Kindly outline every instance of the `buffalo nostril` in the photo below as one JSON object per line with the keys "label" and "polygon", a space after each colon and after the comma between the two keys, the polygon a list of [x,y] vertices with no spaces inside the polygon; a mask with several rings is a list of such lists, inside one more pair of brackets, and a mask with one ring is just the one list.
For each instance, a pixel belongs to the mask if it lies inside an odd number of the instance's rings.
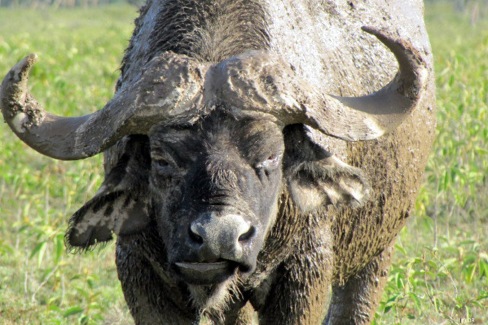
{"label": "buffalo nostril", "polygon": [[238,242],[243,242],[248,241],[252,238],[253,238],[256,232],[256,231],[255,227],[251,226],[250,226],[248,231],[240,235],[238,239],[240,241]]}
{"label": "buffalo nostril", "polygon": [[202,245],[204,243],[204,239],[191,227],[189,229],[189,238],[195,243],[199,245]]}

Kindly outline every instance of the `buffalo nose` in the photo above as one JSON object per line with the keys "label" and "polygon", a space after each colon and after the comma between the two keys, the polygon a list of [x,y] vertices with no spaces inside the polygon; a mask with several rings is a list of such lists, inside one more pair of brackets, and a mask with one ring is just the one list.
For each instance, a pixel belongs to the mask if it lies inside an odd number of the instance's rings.
{"label": "buffalo nose", "polygon": [[199,247],[202,251],[207,251],[209,255],[212,255],[217,258],[222,258],[237,261],[241,259],[243,254],[243,249],[250,244],[251,239],[255,236],[255,228],[240,215],[234,214],[218,215],[215,213],[205,213],[190,224],[190,237],[194,244]]}

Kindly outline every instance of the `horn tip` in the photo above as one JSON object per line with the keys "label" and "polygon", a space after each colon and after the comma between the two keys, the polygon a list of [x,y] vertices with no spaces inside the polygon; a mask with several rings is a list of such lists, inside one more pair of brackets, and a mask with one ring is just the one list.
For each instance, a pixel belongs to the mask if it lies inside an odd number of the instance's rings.
{"label": "horn tip", "polygon": [[36,53],[32,53],[28,55],[24,58],[24,59],[20,61],[14,69],[17,68],[17,71],[21,72],[19,73],[24,73],[29,72],[32,67],[38,60],[38,56]]}
{"label": "horn tip", "polygon": [[39,58],[37,54],[36,53],[32,53],[27,56],[26,55],[26,60],[31,63],[33,64],[33,63],[37,62]]}
{"label": "horn tip", "polygon": [[372,26],[369,26],[365,25],[361,27],[362,30],[366,32],[371,33],[377,29]]}
{"label": "horn tip", "polygon": [[6,75],[2,84],[4,87],[8,87],[8,84],[16,85],[20,82],[26,82],[28,74],[30,71],[33,65],[37,62],[38,58],[37,54],[32,53],[28,55],[21,60],[14,66],[10,70],[10,72]]}

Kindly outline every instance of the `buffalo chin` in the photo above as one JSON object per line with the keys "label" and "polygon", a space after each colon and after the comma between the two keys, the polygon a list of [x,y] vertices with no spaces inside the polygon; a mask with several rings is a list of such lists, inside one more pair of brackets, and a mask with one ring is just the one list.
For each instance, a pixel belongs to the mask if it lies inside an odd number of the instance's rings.
{"label": "buffalo chin", "polygon": [[242,295],[239,289],[238,285],[240,282],[239,276],[236,271],[234,275],[227,278],[223,281],[215,284],[204,285],[200,285],[187,283],[188,289],[190,293],[192,305],[203,315],[211,316],[213,318],[218,318],[223,315],[229,304],[236,300],[242,299]]}

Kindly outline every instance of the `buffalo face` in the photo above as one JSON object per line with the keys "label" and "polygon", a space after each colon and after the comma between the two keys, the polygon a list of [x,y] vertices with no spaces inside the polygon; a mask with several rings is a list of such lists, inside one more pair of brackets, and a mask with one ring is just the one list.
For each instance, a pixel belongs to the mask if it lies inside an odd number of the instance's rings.
{"label": "buffalo face", "polygon": [[276,215],[278,197],[281,190],[282,170],[281,166],[284,148],[282,131],[273,121],[246,116],[239,118],[228,114],[215,112],[197,124],[187,127],[156,127],[150,136],[151,167],[150,190],[158,230],[167,250],[168,262],[180,277],[189,283],[206,284],[221,282],[238,271],[247,273],[255,269],[257,256],[263,244],[266,234]]}

